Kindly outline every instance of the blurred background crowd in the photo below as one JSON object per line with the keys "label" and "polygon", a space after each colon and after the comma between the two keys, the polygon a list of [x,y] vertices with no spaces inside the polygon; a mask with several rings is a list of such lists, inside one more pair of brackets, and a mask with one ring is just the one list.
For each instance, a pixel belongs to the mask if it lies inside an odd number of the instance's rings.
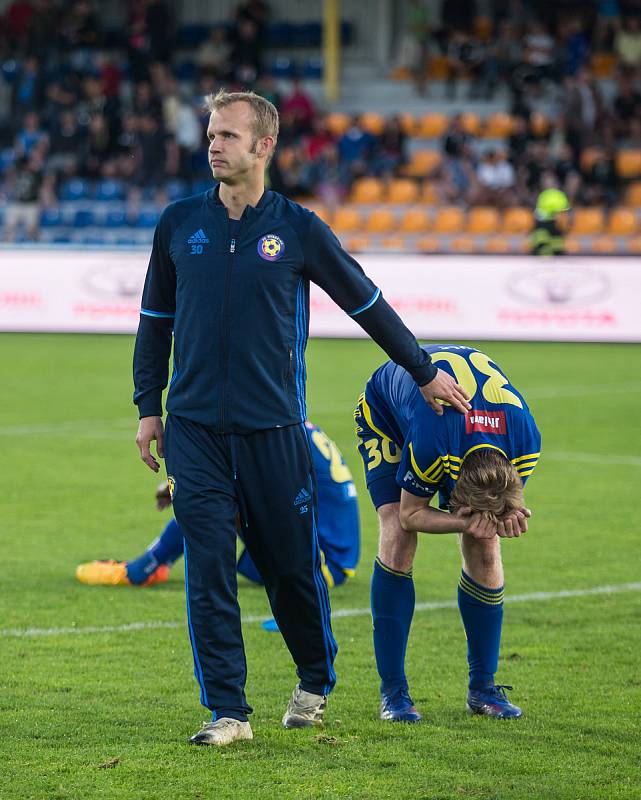
{"label": "blurred background crowd", "polygon": [[[415,101],[410,112],[392,106],[335,110],[324,101],[321,91],[320,22],[294,26],[262,0],[241,1],[224,20],[184,25],[166,0],[129,0],[124,25],[106,25],[99,4],[88,0],[16,0],[3,8],[0,29],[0,192],[4,241],[38,239],[47,227],[65,242],[65,224],[72,220],[76,228],[153,228],[159,210],[167,202],[212,185],[206,155],[204,95],[219,88],[254,89],[274,102],[282,116],[278,152],[270,167],[269,184],[284,194],[321,205],[330,214],[351,201],[381,202],[405,196],[434,207],[532,207],[543,188],[563,189],[572,206],[610,208],[636,199],[641,161],[641,1],[605,0],[587,3],[492,0],[406,1],[394,41],[394,62],[386,79],[413,85]],[[341,31],[345,47],[360,35],[357,26],[344,19]],[[297,35],[306,58],[296,60]]]}

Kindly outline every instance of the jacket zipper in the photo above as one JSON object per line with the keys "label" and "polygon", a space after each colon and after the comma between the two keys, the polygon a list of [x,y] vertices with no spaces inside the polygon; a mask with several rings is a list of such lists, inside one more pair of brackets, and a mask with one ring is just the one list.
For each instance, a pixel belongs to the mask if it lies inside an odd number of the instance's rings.
{"label": "jacket zipper", "polygon": [[[222,346],[221,346],[223,369],[223,377],[220,402],[220,422],[221,432],[225,431],[225,406],[227,386],[229,375],[229,351],[230,325],[228,320],[231,290],[231,278],[233,270],[237,239],[239,232],[239,228],[235,238],[230,237],[228,266],[225,283],[223,310],[221,317],[222,329],[221,336]],[[228,221],[228,232],[230,233],[230,226]]]}

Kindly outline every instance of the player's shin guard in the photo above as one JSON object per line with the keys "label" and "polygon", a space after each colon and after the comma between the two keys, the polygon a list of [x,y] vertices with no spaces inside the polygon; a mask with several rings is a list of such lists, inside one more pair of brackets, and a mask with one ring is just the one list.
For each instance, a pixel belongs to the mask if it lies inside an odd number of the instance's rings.
{"label": "player's shin guard", "polygon": [[377,557],[375,561],[371,585],[371,605],[373,620],[373,634],[376,663],[381,680],[381,691],[389,691],[407,684],[404,665],[407,645],[415,603],[415,591],[411,573],[405,573],[393,570],[386,566]]}
{"label": "player's shin guard", "polygon": [[462,571],[458,589],[458,603],[468,642],[469,688],[475,690],[486,688],[494,685],[494,676],[497,670],[502,626],[504,587],[493,589],[484,587],[477,583]]}

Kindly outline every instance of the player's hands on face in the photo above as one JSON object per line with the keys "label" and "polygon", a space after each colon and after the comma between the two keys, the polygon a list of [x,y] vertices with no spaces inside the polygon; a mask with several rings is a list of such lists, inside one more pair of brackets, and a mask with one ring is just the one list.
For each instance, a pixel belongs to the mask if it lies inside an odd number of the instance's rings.
{"label": "player's hands on face", "polygon": [[161,416],[152,416],[150,417],[145,417],[140,420],[138,432],[136,438],[136,443],[140,452],[141,458],[147,465],[151,469],[155,472],[159,471],[160,465],[151,453],[150,446],[152,441],[156,440],[156,451],[159,458],[164,458],[164,451],[163,438],[164,430]]}
{"label": "player's hands on face", "polygon": [[439,416],[443,414],[443,406],[437,400],[445,401],[458,411],[464,414],[471,409],[468,396],[461,386],[444,370],[438,369],[437,373],[433,380],[427,384],[420,387],[420,391],[423,397],[426,401]]}
{"label": "player's hands on face", "polygon": [[461,533],[468,534],[476,539],[490,539],[497,535],[498,529],[497,524],[488,519],[478,512],[473,511],[470,507],[464,507],[458,510],[457,515],[461,520]]}
{"label": "player's hands on face", "polygon": [[498,523],[498,527],[497,534],[503,538],[513,538],[518,537],[523,533],[527,532],[528,528],[527,520],[531,515],[531,511],[524,507],[515,512],[511,515]]}
{"label": "player's hands on face", "polygon": [[172,502],[168,481],[162,481],[157,488],[155,497],[157,510],[161,511],[170,506]]}

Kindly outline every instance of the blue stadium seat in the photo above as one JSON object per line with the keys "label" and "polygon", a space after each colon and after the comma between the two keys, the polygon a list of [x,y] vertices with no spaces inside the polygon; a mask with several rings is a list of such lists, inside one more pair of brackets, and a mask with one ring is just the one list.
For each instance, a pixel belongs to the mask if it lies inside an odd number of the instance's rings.
{"label": "blue stadium seat", "polygon": [[115,239],[115,244],[119,246],[134,246],[138,243],[134,236],[122,236]]}
{"label": "blue stadium seat", "polygon": [[213,186],[213,182],[211,178],[209,179],[202,179],[195,181],[192,185],[192,190],[193,194],[200,194],[210,190]]}
{"label": "blue stadium seat", "polygon": [[92,226],[95,224],[95,217],[93,211],[87,209],[76,211],[73,220],[73,226],[76,228],[84,228]]}
{"label": "blue stadium seat", "polygon": [[311,47],[317,47],[321,45],[322,31],[322,26],[320,21],[308,21],[296,26],[293,44],[298,46]]}
{"label": "blue stadium seat", "polygon": [[214,25],[194,24],[188,24],[181,27],[178,32],[177,39],[177,47],[184,49],[192,49],[197,47],[205,41],[209,37],[212,27],[218,27]]}
{"label": "blue stadium seat", "polygon": [[197,76],[197,69],[196,64],[192,61],[186,60],[188,61],[183,61],[176,66],[173,71],[176,78],[182,82],[190,82],[195,80]]}
{"label": "blue stadium seat", "polygon": [[125,198],[125,188],[120,180],[107,179],[99,181],[96,187],[95,199],[99,201],[124,200]]}
{"label": "blue stadium seat", "polygon": [[98,233],[92,233],[85,236],[80,237],[79,242],[80,244],[94,246],[103,246],[107,243],[105,237]]}
{"label": "blue stadium seat", "polygon": [[90,195],[91,189],[89,182],[80,178],[73,178],[62,184],[60,191],[60,199],[64,201],[86,200]]}
{"label": "blue stadium seat", "polygon": [[302,77],[309,79],[318,79],[322,78],[324,65],[323,59],[320,57],[310,57],[305,60],[302,73]]}
{"label": "blue stadium seat", "polygon": [[297,73],[296,64],[292,59],[285,57],[278,57],[272,64],[270,70],[273,77],[278,78],[291,78],[295,77]]}
{"label": "blue stadium seat", "polygon": [[140,228],[154,228],[158,222],[159,212],[156,209],[152,210],[142,210],[134,222],[135,227]]}
{"label": "blue stadium seat", "polygon": [[108,210],[104,223],[104,227],[112,229],[127,226],[128,222],[126,212],[122,210]]}
{"label": "blue stadium seat", "polygon": [[64,223],[61,210],[58,208],[48,208],[50,209],[45,209],[41,212],[40,221],[40,225],[42,228],[57,227],[63,225]]}
{"label": "blue stadium seat", "polygon": [[19,69],[20,65],[18,61],[14,59],[8,59],[3,62],[0,68],[4,77],[8,83],[12,83],[16,79]]}
{"label": "blue stadium seat", "polygon": [[295,26],[288,22],[275,22],[268,26],[267,35],[267,45],[274,47],[280,47],[291,46],[295,33]]}
{"label": "blue stadium seat", "polygon": [[15,158],[15,154],[13,148],[7,148],[0,151],[0,173],[4,172],[14,162]]}
{"label": "blue stadium seat", "polygon": [[71,243],[71,235],[67,232],[61,232],[54,236],[53,243],[58,244],[67,244]]}
{"label": "blue stadium seat", "polygon": [[170,180],[166,185],[167,196],[170,202],[172,202],[189,196],[189,189],[185,181],[179,180]]}

